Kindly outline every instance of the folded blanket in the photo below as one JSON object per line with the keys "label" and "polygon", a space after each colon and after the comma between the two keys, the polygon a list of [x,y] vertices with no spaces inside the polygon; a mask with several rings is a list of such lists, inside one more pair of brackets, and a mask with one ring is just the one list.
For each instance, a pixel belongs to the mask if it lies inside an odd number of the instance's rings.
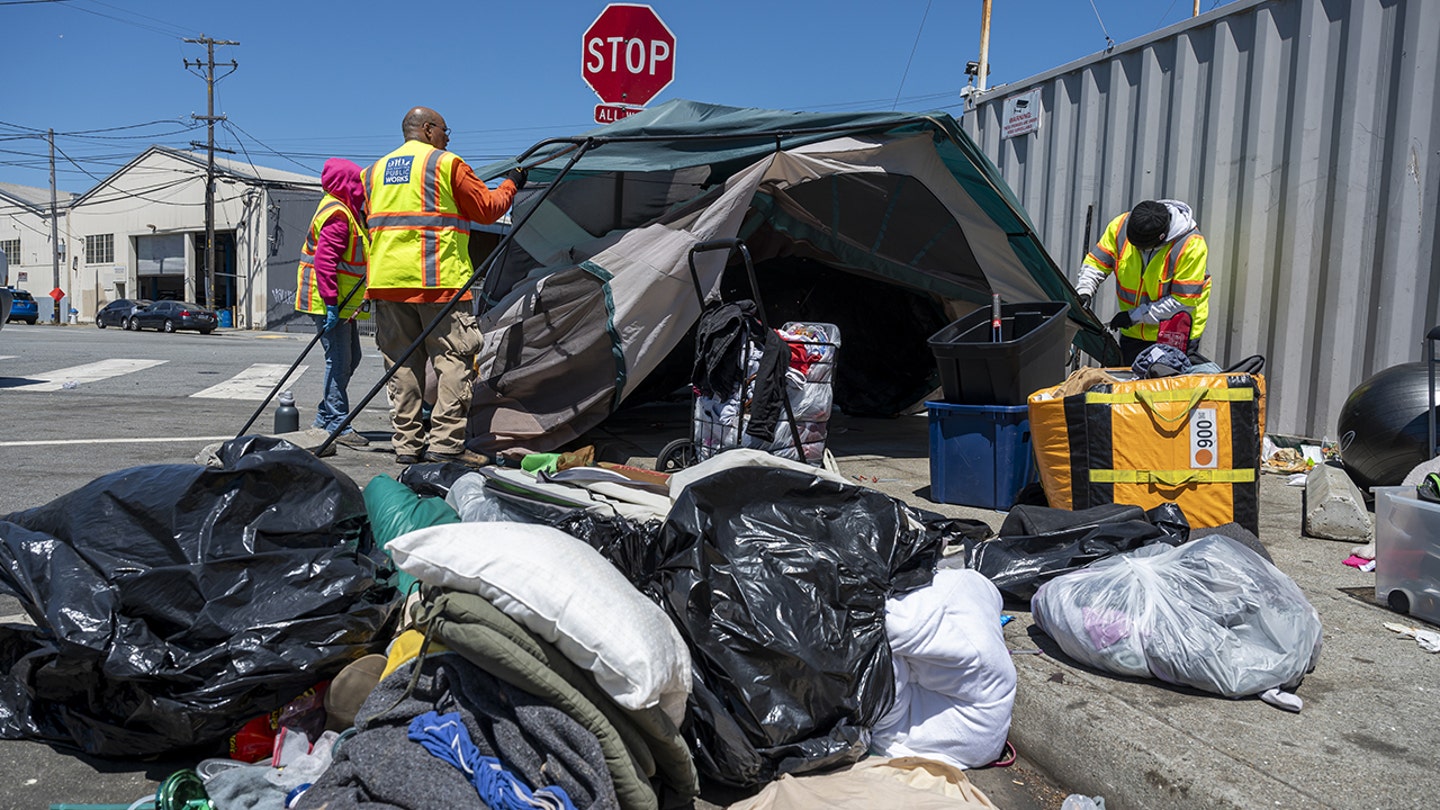
{"label": "folded blanket", "polygon": [[886,632],[890,643],[896,686],[896,702],[874,727],[872,747],[888,756],[927,756],[966,768],[984,766],[998,759],[1007,738],[1016,689],[1016,672],[1003,636],[1000,614],[1004,601],[995,586],[979,572],[966,569],[942,569],[936,572],[932,585],[886,601]]}

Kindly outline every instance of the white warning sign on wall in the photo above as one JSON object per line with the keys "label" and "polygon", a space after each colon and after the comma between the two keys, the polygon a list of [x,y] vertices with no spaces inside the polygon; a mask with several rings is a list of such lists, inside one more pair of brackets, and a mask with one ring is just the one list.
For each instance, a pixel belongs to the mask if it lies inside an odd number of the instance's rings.
{"label": "white warning sign on wall", "polygon": [[1009,138],[1039,130],[1041,121],[1041,92],[1038,87],[1026,92],[1007,98],[1003,105],[1002,138]]}

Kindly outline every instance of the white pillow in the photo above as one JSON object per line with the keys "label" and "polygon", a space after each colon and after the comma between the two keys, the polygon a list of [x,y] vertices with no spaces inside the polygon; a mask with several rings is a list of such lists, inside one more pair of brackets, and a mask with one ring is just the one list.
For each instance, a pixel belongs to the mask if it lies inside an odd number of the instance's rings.
{"label": "white pillow", "polygon": [[399,568],[426,583],[480,595],[535,634],[552,643],[572,662],[592,673],[599,687],[623,707],[636,710],[658,706],[679,727],[691,687],[690,655],[678,630],[662,609],[644,596],[612,565],[588,544],[553,527],[526,523],[498,522],[446,524],[414,531],[392,540],[386,547]]}

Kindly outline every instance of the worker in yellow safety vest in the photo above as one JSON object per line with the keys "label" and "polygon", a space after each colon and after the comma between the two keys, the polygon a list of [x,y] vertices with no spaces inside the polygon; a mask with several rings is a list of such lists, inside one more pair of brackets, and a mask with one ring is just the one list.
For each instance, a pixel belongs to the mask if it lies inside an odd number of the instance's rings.
{"label": "worker in yellow safety vest", "polygon": [[[490,463],[488,457],[468,450],[464,443],[477,357],[483,342],[467,286],[473,272],[469,252],[470,223],[490,224],[501,218],[526,180],[525,169],[512,169],[496,189],[490,189],[460,157],[446,150],[450,131],[440,113],[425,107],[414,107],[402,119],[403,144],[362,172],[371,242],[367,296],[376,303],[377,345],[394,374],[388,382],[396,462],[451,461],[474,466]],[[427,360],[439,380],[428,431],[421,417]],[[402,361],[403,353],[457,296],[464,300],[439,322],[418,351]]]}
{"label": "worker in yellow safety vest", "polygon": [[1120,329],[1120,346],[1125,364],[1131,364],[1147,348],[1156,343],[1163,325],[1184,322],[1170,320],[1183,312],[1189,319],[1187,354],[1198,355],[1200,338],[1207,324],[1211,283],[1207,268],[1207,247],[1188,204],[1175,200],[1146,200],[1114,219],[1083,261],[1076,286],[1081,305],[1088,309],[1093,295],[1105,278],[1114,272],[1119,311],[1110,322],[1111,329]]}
{"label": "worker in yellow safety vest", "polygon": [[[312,220],[298,269],[295,308],[312,316],[326,357],[322,397],[312,426],[331,433],[343,423],[349,412],[348,384],[362,357],[356,320],[370,317],[363,292],[367,269],[364,197],[360,179],[361,168],[349,160],[330,158],[322,168],[321,185],[324,192]],[[335,441],[353,447],[364,447],[369,441],[349,427]]]}

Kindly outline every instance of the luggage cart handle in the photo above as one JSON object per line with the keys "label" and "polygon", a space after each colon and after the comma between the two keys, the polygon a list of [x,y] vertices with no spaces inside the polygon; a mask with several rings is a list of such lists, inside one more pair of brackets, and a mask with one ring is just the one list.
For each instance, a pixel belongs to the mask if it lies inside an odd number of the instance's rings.
{"label": "luggage cart handle", "polygon": [[1427,457],[1433,458],[1437,455],[1436,440],[1437,433],[1436,422],[1435,367],[1435,353],[1434,346],[1436,341],[1440,341],[1440,324],[1431,328],[1425,336],[1426,358],[1429,385],[1428,392],[1428,406],[1427,412],[1428,434]]}
{"label": "luggage cart handle", "polygon": [[758,283],[749,250],[743,241],[738,238],[731,237],[713,239],[698,243],[690,248],[687,259],[690,272],[701,310],[705,308],[704,294],[695,264],[696,253],[722,249],[740,251],[745,267],[752,297],[756,304],[761,325],[766,329],[770,328],[758,287]]}

